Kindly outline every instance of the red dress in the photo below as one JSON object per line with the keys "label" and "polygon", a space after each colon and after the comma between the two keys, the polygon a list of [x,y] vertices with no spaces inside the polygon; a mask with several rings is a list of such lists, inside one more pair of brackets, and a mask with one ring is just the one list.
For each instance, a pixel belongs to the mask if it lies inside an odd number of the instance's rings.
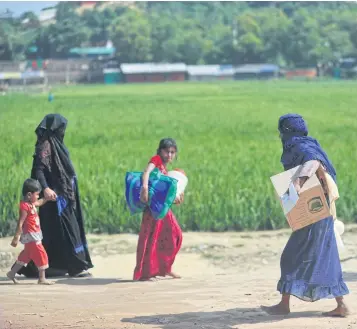
{"label": "red dress", "polygon": [[[145,280],[157,276],[164,276],[171,272],[171,268],[182,243],[182,232],[172,211],[170,210],[164,218],[156,221],[152,216],[150,210],[146,209],[143,215],[141,227],[138,240],[136,266],[134,272],[134,280]],[[167,174],[167,171],[160,156],[156,155],[150,160],[162,173]]]}

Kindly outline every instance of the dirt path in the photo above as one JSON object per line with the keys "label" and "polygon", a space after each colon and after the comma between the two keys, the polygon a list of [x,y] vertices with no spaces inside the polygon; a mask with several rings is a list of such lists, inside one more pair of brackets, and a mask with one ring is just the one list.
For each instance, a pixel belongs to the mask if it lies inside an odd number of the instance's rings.
{"label": "dirt path", "polygon": [[[99,236],[91,235],[89,239],[95,266],[92,272],[95,277],[88,279],[56,279],[56,285],[48,287],[39,286],[32,280],[23,280],[21,285],[15,286],[5,279],[5,270],[0,270],[0,329],[62,329],[66,328],[93,329],[109,329],[113,328],[140,329],[156,328],[161,329],[219,329],[223,328],[278,329],[308,328],[325,329],[357,329],[357,315],[353,314],[347,319],[334,319],[321,317],[320,312],[334,308],[334,300],[325,300],[314,303],[305,303],[296,299],[292,300],[292,313],[289,317],[269,316],[260,310],[259,306],[264,303],[269,305],[278,301],[279,295],[275,290],[279,273],[279,257],[290,233],[287,229],[282,231],[245,233],[184,233],[184,244],[173,269],[184,277],[180,280],[165,279],[155,282],[130,282],[135,260],[136,235]],[[357,309],[357,300],[353,292],[357,290],[357,226],[349,226],[347,231],[343,236],[347,249],[341,256],[346,281],[352,293],[346,299],[352,311]],[[10,250],[9,244],[10,238],[0,239],[0,251]]]}

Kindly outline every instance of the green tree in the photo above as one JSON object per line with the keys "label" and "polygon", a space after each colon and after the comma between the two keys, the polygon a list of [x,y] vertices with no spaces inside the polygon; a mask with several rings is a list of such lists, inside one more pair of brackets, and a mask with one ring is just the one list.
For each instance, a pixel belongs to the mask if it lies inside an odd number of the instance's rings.
{"label": "green tree", "polygon": [[75,11],[77,5],[63,2],[60,2],[56,14],[56,23],[53,24],[46,28],[42,32],[41,40],[48,43],[42,47],[45,49],[49,49],[50,57],[60,57],[64,58],[67,57],[71,48],[89,45],[90,29],[85,23],[85,22]]}
{"label": "green tree", "polygon": [[151,51],[151,30],[149,22],[147,18],[142,11],[132,9],[127,11],[122,15],[115,19],[111,27],[111,39],[116,48],[117,54],[121,62],[143,62],[151,60],[152,56]]}
{"label": "green tree", "polygon": [[316,65],[317,60],[316,47],[322,47],[320,43],[321,39],[320,31],[317,20],[305,9],[303,8],[296,11],[293,16],[288,32],[290,40],[286,48],[286,52],[285,56],[287,61],[290,65],[306,66],[309,65],[311,66]]}
{"label": "green tree", "polygon": [[0,59],[5,60],[21,60],[25,59],[25,53],[30,45],[36,40],[37,34],[38,32],[36,28],[27,28],[22,23],[20,19],[9,19],[0,21]]}
{"label": "green tree", "polygon": [[234,63],[254,63],[263,61],[262,54],[264,49],[264,45],[263,41],[261,37],[262,32],[258,22],[253,12],[246,12],[237,17],[236,22],[234,30],[235,37],[233,41],[235,54]]}
{"label": "green tree", "polygon": [[222,23],[216,23],[209,28],[206,33],[206,37],[209,41],[205,55],[205,62],[208,64],[229,64],[233,63],[234,52],[233,39],[233,28],[229,25],[225,25]]}
{"label": "green tree", "polygon": [[130,62],[144,61],[167,62],[184,62],[188,64],[208,63],[208,64],[269,62],[284,65],[314,65],[319,62],[334,61],[340,56],[357,54],[357,7],[356,3],[338,2],[327,3],[319,2],[256,2],[165,2],[153,1],[147,2],[133,3],[129,6],[123,5],[98,4],[94,10],[88,10],[80,15],[77,14],[78,2],[59,2],[57,6],[56,23],[42,28],[35,14],[27,12],[17,19],[6,13],[0,21],[0,59],[23,59],[26,55],[26,49],[34,43],[34,39],[42,57],[67,57],[70,48],[84,46],[102,46],[110,38],[114,43],[121,61]]}
{"label": "green tree", "polygon": [[96,8],[93,10],[88,10],[84,11],[81,17],[84,21],[85,25],[90,29],[90,41],[93,46],[103,46],[109,38],[110,30],[110,26],[113,21],[117,16],[116,11],[109,7],[102,10],[100,8]]}
{"label": "green tree", "polygon": [[256,13],[255,18],[258,23],[260,27],[260,31],[259,35],[263,43],[262,58],[265,62],[275,63],[284,66],[286,63],[284,59],[286,52],[287,45],[290,43],[291,38],[289,34],[289,30],[291,27],[291,22],[287,16],[282,10],[274,8],[265,8]]}
{"label": "green tree", "polygon": [[176,21],[174,17],[169,14],[163,16],[158,13],[154,12],[149,15],[149,17],[151,28],[151,33],[150,37],[152,41],[151,46],[152,60],[155,62],[172,62],[176,60],[179,46],[178,41],[176,37],[179,28]]}

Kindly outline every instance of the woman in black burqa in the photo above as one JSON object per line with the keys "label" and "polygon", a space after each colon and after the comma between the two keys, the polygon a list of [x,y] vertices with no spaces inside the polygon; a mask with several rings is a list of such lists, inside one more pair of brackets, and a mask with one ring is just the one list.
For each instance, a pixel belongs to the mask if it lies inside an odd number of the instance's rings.
{"label": "woman in black burqa", "polygon": [[[85,234],[77,180],[75,172],[67,149],[63,141],[67,124],[67,120],[59,114],[47,114],[35,131],[37,136],[31,177],[38,180],[42,186],[44,196],[55,202],[49,202],[39,209],[39,213],[43,237],[43,245],[47,252],[49,260],[49,269],[45,271],[47,276],[61,276],[67,273],[71,276],[86,276],[90,275],[87,270],[93,267],[89,253]],[[35,277],[39,274],[36,267],[32,262],[17,273],[30,277]]]}

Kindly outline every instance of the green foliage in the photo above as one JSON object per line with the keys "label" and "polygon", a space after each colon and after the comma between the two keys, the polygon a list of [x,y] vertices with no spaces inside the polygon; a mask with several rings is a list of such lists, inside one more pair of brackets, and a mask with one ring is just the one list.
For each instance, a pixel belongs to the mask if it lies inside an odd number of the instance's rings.
{"label": "green foliage", "polygon": [[130,216],[126,206],[124,194],[124,180],[126,171],[142,171],[155,151],[161,138],[171,136],[177,140],[179,148],[178,161],[171,167],[185,169],[189,179],[183,206],[173,206],[179,221],[185,230],[197,230],[208,231],[273,229],[287,226],[269,178],[283,170],[280,163],[281,143],[278,136],[277,123],[280,115],[293,112],[301,113],[307,120],[311,136],[318,139],[336,167],[341,198],[337,203],[337,214],[341,219],[352,222],[357,220],[356,183],[357,177],[355,167],[357,156],[355,141],[357,128],[356,111],[356,82],[228,82],[224,83],[181,83],[80,87],[62,88],[54,91],[56,97],[54,102],[49,103],[45,95],[29,97],[16,95],[2,97],[0,108],[1,155],[0,160],[0,233],[10,234],[11,222],[17,218],[21,187],[23,182],[30,174],[35,141],[34,129],[46,113],[62,113],[69,121],[65,142],[69,149],[77,174],[87,230],[94,232],[136,232],[140,224],[140,216]]}
{"label": "green foliage", "polygon": [[69,48],[84,46],[103,46],[110,37],[114,41],[119,59],[124,62],[184,62],[188,64],[235,64],[261,62],[267,62],[290,66],[313,66],[320,62],[334,61],[344,55],[357,54],[357,4],[353,2],[224,2],[153,2],[131,2],[128,6],[119,2],[115,4],[99,4],[93,9],[78,13],[78,2],[60,2],[57,6],[56,22],[49,26],[40,26],[33,13],[24,13],[20,18],[2,19],[0,23],[0,58],[9,60],[22,59],[29,42],[35,38],[39,54],[42,58],[67,58]]}
{"label": "green foliage", "polygon": [[152,58],[151,51],[151,42],[150,35],[151,31],[149,23],[146,16],[140,10],[131,10],[124,13],[116,19],[114,21],[112,25],[111,38],[117,50],[117,54],[121,62],[142,62],[148,61]]}

